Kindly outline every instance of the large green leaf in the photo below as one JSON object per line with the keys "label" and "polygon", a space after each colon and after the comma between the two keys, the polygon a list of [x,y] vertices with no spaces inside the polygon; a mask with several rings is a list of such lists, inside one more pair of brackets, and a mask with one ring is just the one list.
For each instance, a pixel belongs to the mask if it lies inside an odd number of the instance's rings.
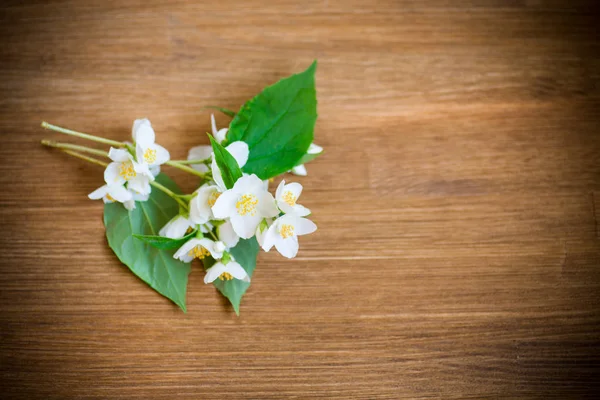
{"label": "large green leaf", "polygon": [[316,60],[308,69],[303,72],[281,80],[273,85],[266,88],[258,95],[243,105],[230,124],[227,139],[229,143],[240,140],[246,142],[249,146],[249,158],[243,169],[244,172],[257,174],[261,179],[267,179],[285,172],[297,165],[299,160],[305,155],[309,146],[313,139],[314,127],[317,117],[317,106],[314,76],[316,68]]}
{"label": "large green leaf", "polygon": [[[133,237],[133,234],[144,235],[157,235],[159,230],[178,212],[179,206],[172,198],[154,187],[147,202],[137,202],[134,210],[128,211],[119,203],[106,204],[104,211],[104,222],[109,245],[121,262],[128,266],[131,271],[158,292],[171,300],[186,312],[185,298],[190,264],[183,263],[174,259],[172,250],[161,250]],[[165,175],[157,176],[156,181],[175,192],[180,192],[176,184]]]}
{"label": "large green leaf", "polygon": [[[251,278],[256,265],[256,261],[259,250],[259,245],[254,237],[247,240],[241,239],[235,247],[229,250],[234,258],[246,271]],[[236,314],[239,316],[239,310],[241,299],[250,285],[250,283],[235,279],[224,281],[217,279],[212,284],[229,300],[233,307]],[[214,259],[204,258],[204,265],[206,269],[210,268],[214,263]]]}
{"label": "large green leaf", "polygon": [[221,176],[226,187],[228,189],[232,188],[236,181],[242,176],[242,172],[236,160],[225,148],[215,141],[213,137],[209,135],[215,158],[217,165],[221,173]]}

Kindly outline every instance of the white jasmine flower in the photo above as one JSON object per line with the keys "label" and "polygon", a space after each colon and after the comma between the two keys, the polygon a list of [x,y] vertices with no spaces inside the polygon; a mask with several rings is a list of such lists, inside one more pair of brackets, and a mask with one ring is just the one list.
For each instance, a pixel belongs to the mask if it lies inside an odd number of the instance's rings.
{"label": "white jasmine flower", "polygon": [[195,195],[190,202],[190,220],[195,224],[205,224],[210,220],[214,219],[213,213],[211,208],[215,203],[221,193],[216,185],[203,185],[197,190]]}
{"label": "white jasmine flower", "polygon": [[195,257],[201,260],[208,256],[211,256],[216,259],[220,259],[223,255],[223,251],[225,250],[225,245],[220,242],[215,242],[209,239],[203,238],[193,238],[188,241],[179,249],[175,253],[173,257],[184,262],[191,262]]}
{"label": "white jasmine flower", "polygon": [[188,228],[193,227],[193,223],[187,218],[181,215],[178,215],[173,218],[164,226],[160,229],[159,234],[160,236],[167,237],[173,239],[178,239],[184,237]]}
{"label": "white jasmine flower", "polygon": [[204,280],[205,284],[210,283],[214,281],[218,278],[222,280],[231,280],[234,278],[247,282],[250,282],[250,278],[248,274],[240,264],[231,259],[226,265],[221,262],[215,263],[211,268],[207,270]]}
{"label": "white jasmine flower", "polygon": [[[104,172],[104,179],[108,186],[127,184],[128,189],[133,190],[141,194],[149,194],[151,190],[150,187],[150,176],[136,172],[138,165],[133,159],[132,155],[127,150],[121,149],[111,148],[107,156],[113,161],[106,168]],[[152,175],[152,181],[154,178]]]}
{"label": "white jasmine flower", "polygon": [[119,202],[124,203],[132,199],[132,193],[125,188],[122,184],[118,184],[114,185],[104,185],[94,191],[87,196],[93,200],[102,199],[106,205],[106,203],[112,203],[116,201]]}
{"label": "white jasmine flower", "polygon": [[237,180],[232,189],[227,190],[220,195],[212,209],[215,218],[221,219],[230,218],[235,233],[241,238],[248,239],[254,235],[257,227],[264,217],[273,217],[279,214],[273,197],[268,191],[264,190],[263,182],[254,174],[243,176]]}
{"label": "white jasmine flower", "polygon": [[286,214],[276,220],[268,229],[263,242],[262,248],[267,252],[274,246],[281,255],[288,258],[292,258],[296,256],[299,246],[297,236],[309,234],[315,231],[317,227],[312,221],[293,214]]}
{"label": "white jasmine flower", "polygon": [[258,243],[262,248],[264,241],[264,239],[268,230],[268,228],[272,225],[274,220],[271,218],[265,218],[263,223],[259,224],[259,227],[258,225],[255,235]]}
{"label": "white jasmine flower", "polygon": [[228,247],[226,248],[231,248],[236,246],[239,240],[239,236],[235,232],[232,225],[231,221],[228,219],[217,227],[217,235],[220,241],[221,241]]}
{"label": "white jasmine flower", "polygon": [[287,214],[289,213],[293,213],[299,216],[306,216],[310,214],[310,210],[302,205],[296,203],[302,191],[302,185],[294,182],[286,185],[284,180],[282,180],[277,188],[275,197],[280,210]]}
{"label": "white jasmine flower", "polygon": [[138,164],[138,168],[137,172],[149,174],[153,180],[152,168],[165,163],[170,160],[170,154],[165,148],[155,143],[155,133],[148,119],[138,119],[134,121],[132,131],[132,136],[136,144],[136,156]]}
{"label": "white jasmine flower", "polygon": [[[212,146],[208,145],[200,145],[202,146],[197,146],[190,149],[188,155],[188,160],[202,160],[211,157],[212,153]],[[212,135],[216,141],[220,144],[225,140],[226,135],[228,131],[228,128],[224,128],[217,130],[214,114],[211,114],[211,119]],[[208,167],[203,164],[193,164],[191,167],[201,172],[208,172]]]}
{"label": "white jasmine flower", "polygon": [[[289,171],[287,172],[290,172],[295,175],[302,176],[307,176],[307,172],[306,168],[303,163],[299,165],[294,167]],[[311,143],[307,151],[307,154],[318,154],[322,152],[323,148],[313,143]]]}
{"label": "white jasmine flower", "polygon": [[[246,163],[248,159],[249,153],[249,148],[246,142],[241,141],[237,141],[232,143],[225,148],[233,157],[236,161],[239,167],[242,168]],[[221,191],[227,190],[222,178],[221,173],[213,154],[211,166],[213,180],[217,185]]]}

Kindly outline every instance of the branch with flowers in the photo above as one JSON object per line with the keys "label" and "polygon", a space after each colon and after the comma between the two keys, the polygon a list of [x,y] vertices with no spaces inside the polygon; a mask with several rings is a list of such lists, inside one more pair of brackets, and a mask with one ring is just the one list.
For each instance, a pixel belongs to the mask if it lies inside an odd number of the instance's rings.
{"label": "branch with flowers", "polygon": [[[237,113],[224,109],[216,108],[232,118],[229,128],[218,129],[211,114],[212,135],[208,135],[211,144],[190,149],[187,160],[172,160],[169,151],[155,142],[155,132],[148,118],[134,121],[131,142],[121,142],[60,127],[43,122],[43,128],[109,146],[108,150],[43,139],[42,144],[57,149],[82,160],[104,167],[104,184],[87,196],[91,199],[102,199],[104,203],[104,221],[108,244],[120,260],[135,274],[155,290],[175,303],[184,311],[188,278],[193,260],[199,258],[205,271],[204,282],[213,284],[230,302],[238,316],[241,299],[249,286],[260,247],[267,252],[274,248],[286,258],[296,257],[299,247],[298,236],[313,233],[318,227],[307,218],[311,211],[297,202],[303,189],[301,184],[281,181],[273,196],[268,189],[270,179],[286,172],[306,176],[304,165],[322,153],[323,149],[312,143],[316,118],[315,61],[306,71],[278,81],[244,104]],[[200,179],[200,186],[193,193],[183,194],[176,184],[160,169],[166,166],[180,169]]]}

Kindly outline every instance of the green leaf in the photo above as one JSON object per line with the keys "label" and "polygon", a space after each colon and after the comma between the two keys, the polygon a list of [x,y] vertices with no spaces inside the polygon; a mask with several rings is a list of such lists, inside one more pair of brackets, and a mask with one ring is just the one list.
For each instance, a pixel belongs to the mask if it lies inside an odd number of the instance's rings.
{"label": "green leaf", "polygon": [[178,249],[190,239],[196,236],[196,231],[194,231],[181,238],[177,239],[173,239],[165,237],[153,235],[146,235],[132,234],[135,238],[143,241],[158,249]]}
{"label": "green leaf", "polygon": [[214,109],[219,111],[228,116],[232,118],[234,118],[236,114],[234,111],[224,108],[213,106],[206,106],[205,109]]}
{"label": "green leaf", "polygon": [[215,141],[213,137],[209,135],[215,158],[217,165],[218,166],[225,185],[227,189],[232,188],[236,181],[242,176],[242,172],[236,160],[224,147]]}
{"label": "green leaf", "polygon": [[313,140],[314,128],[317,117],[317,106],[314,76],[316,68],[316,60],[308,69],[303,72],[281,80],[273,85],[266,88],[258,95],[243,105],[231,123],[227,136],[228,142],[243,141],[249,145],[249,158],[243,169],[247,173],[253,173],[262,179],[267,179],[285,172],[297,165],[299,160],[305,155],[310,144]]}
{"label": "green leaf", "polygon": [[[108,243],[121,262],[128,266],[131,271],[155,290],[175,303],[185,312],[186,311],[185,298],[190,264],[181,262],[173,258],[173,251],[157,249],[149,244],[134,238],[133,234],[142,235],[156,235],[162,226],[178,213],[179,206],[172,198],[154,187],[147,202],[136,202],[136,209],[127,211],[121,203],[106,204],[104,210],[104,221]],[[164,173],[156,177],[156,181],[177,193],[181,191]]]}
{"label": "green leaf", "polygon": [[[256,259],[259,251],[259,247],[255,237],[247,240],[240,239],[237,245],[229,251],[234,258],[246,271],[251,278],[256,265]],[[233,307],[236,314],[239,316],[239,310],[241,299],[250,285],[250,283],[235,279],[224,281],[217,279],[212,284],[229,300]],[[214,264],[214,260],[205,257],[205,268],[208,269]]]}

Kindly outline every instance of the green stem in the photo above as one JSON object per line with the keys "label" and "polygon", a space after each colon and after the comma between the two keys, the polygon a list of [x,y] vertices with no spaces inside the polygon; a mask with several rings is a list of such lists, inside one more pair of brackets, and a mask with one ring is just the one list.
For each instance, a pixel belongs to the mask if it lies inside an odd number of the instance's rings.
{"label": "green stem", "polygon": [[46,146],[55,148],[71,150],[79,151],[101,156],[108,157],[108,153],[105,151],[84,146],[76,145],[68,143],[62,143],[50,140],[42,140],[41,143]]}
{"label": "green stem", "polygon": [[151,185],[162,191],[166,194],[173,198],[182,207],[183,207],[187,212],[188,208],[187,204],[180,199],[177,194],[176,194],[161,184],[155,181],[153,181],[149,183]]}
{"label": "green stem", "polygon": [[212,236],[215,241],[218,241],[218,238],[212,231],[211,229],[208,233]]}
{"label": "green stem", "polygon": [[211,163],[211,158],[206,158],[208,159],[187,160],[173,160],[171,161],[182,165],[201,164],[205,164],[207,165]]}
{"label": "green stem", "polygon": [[96,159],[82,154],[75,151],[64,149],[60,149],[65,153],[75,157],[89,162],[98,165],[105,167],[107,167],[108,163]]}
{"label": "green stem", "polygon": [[65,134],[82,138],[118,147],[124,147],[125,143],[115,141],[92,135],[71,130],[50,124],[44,121],[40,124],[43,128],[51,130]]}
{"label": "green stem", "polygon": [[205,174],[184,165],[179,164],[178,162],[172,161],[168,161],[164,164],[180,169],[189,173],[200,177],[204,179],[205,178]]}

